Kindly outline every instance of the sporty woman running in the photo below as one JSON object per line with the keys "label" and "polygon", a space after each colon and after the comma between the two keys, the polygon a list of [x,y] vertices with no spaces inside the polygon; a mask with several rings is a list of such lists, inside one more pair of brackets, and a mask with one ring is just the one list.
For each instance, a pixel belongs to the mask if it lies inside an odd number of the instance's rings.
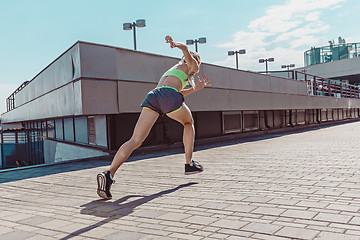
{"label": "sporty woman running", "polygon": [[[97,192],[100,197],[106,199],[111,199],[110,187],[114,181],[113,178],[117,170],[128,158],[135,149],[141,146],[148,135],[152,127],[160,115],[165,115],[179,122],[184,126],[183,137],[183,142],[185,150],[185,156],[186,160],[185,169],[185,174],[199,173],[203,171],[202,165],[192,160],[195,133],[193,117],[190,110],[184,102],[184,97],[190,94],[200,90],[207,86],[211,86],[209,79],[205,74],[201,79],[198,76],[198,83],[195,85],[193,78],[198,71],[201,63],[199,54],[189,50],[185,44],[180,42],[175,42],[170,36],[166,36],[166,42],[169,43],[171,48],[179,48],[183,53],[182,59],[174,66],[164,73],[155,89],[149,92],[141,106],[142,109],[131,138],[120,147],[115,155],[109,170],[98,174],[97,177],[98,188]],[[189,82],[192,87],[184,89]]]}

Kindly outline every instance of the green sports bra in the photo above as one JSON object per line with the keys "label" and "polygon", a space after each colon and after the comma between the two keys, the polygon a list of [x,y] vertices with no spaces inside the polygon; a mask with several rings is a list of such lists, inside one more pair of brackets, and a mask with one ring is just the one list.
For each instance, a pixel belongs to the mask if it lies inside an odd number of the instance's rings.
{"label": "green sports bra", "polygon": [[162,77],[171,76],[175,76],[179,78],[182,84],[182,89],[184,89],[187,84],[188,75],[182,71],[174,68],[173,68],[171,69],[170,69],[166,72],[164,73]]}

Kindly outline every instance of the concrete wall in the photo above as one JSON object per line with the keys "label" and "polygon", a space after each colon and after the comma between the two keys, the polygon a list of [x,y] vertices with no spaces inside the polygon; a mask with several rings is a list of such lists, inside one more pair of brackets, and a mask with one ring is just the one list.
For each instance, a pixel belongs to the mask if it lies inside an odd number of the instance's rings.
{"label": "concrete wall", "polygon": [[[2,122],[7,123],[46,118],[53,118],[67,116],[98,115],[139,112],[141,104],[147,92],[155,87],[163,72],[178,62],[179,59],[130,50],[88,43],[78,42],[47,67],[15,96],[16,108],[2,115]],[[340,99],[329,97],[307,96],[307,82],[233,69],[209,64],[202,64],[199,74],[206,74],[211,77],[213,87],[186,97],[186,102],[193,111],[258,110],[291,109],[336,108],[360,107],[360,100],[354,99]]]}
{"label": "concrete wall", "polygon": [[36,76],[31,80],[29,84],[25,86],[25,88],[16,94],[15,101],[15,106],[17,107],[29,102],[30,101],[50,92],[62,87],[72,81],[80,77],[80,62],[79,43],[77,43],[55,60]]}
{"label": "concrete wall", "polygon": [[354,57],[356,58],[352,58],[346,59],[330,62],[320,64],[312,65],[306,67],[295,69],[295,70],[299,71],[306,70],[306,73],[309,74],[326,78],[335,78],[341,76],[355,75],[360,74],[360,57]]}
{"label": "concrete wall", "polygon": [[[82,115],[81,82],[77,81],[78,82],[71,82],[46,94],[27,102],[16,108],[2,115],[3,119],[3,124],[14,122],[30,120],[39,119],[50,118],[54,118],[63,116],[67,116]],[[25,87],[24,91],[29,90]]]}
{"label": "concrete wall", "polygon": [[47,139],[44,139],[44,163],[53,163],[72,160],[77,159],[81,159],[93,157],[103,156],[107,156],[109,154],[108,153],[101,151],[84,147],[81,147],[77,145],[68,144],[60,142]]}

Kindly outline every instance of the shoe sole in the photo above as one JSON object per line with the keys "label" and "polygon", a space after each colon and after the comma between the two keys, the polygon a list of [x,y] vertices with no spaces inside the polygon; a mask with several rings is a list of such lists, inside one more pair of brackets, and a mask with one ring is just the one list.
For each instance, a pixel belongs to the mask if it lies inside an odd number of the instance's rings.
{"label": "shoe sole", "polygon": [[110,198],[106,195],[106,194],[104,190],[105,186],[105,175],[102,173],[101,173],[97,175],[97,179],[98,187],[97,192],[98,196],[104,199],[112,199]]}
{"label": "shoe sole", "polygon": [[191,172],[185,172],[185,175],[190,175],[198,173],[201,173],[203,171],[193,171]]}

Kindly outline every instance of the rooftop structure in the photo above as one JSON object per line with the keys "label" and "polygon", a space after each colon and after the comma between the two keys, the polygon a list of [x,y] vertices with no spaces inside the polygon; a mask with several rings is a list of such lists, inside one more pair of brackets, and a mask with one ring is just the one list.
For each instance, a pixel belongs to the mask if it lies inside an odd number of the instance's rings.
{"label": "rooftop structure", "polygon": [[305,67],[299,68],[295,71],[301,71],[310,74],[326,78],[334,79],[342,81],[345,83],[348,83],[356,85],[360,85],[360,43],[345,43],[345,40],[339,37],[339,43],[335,45],[334,41],[329,41],[329,46],[318,47],[314,47],[304,53],[304,59]]}
{"label": "rooftop structure", "polygon": [[[21,85],[8,99],[8,111],[2,115],[2,126],[6,129],[21,129],[41,134],[43,149],[43,163],[50,163],[95,156],[106,155],[115,151],[123,143],[130,138],[135,124],[141,109],[140,105],[148,92],[156,86],[159,79],[164,72],[179,61],[180,59],[109,46],[83,42],[77,42],[62,54],[31,80]],[[296,77],[274,76],[202,63],[199,75],[206,74],[211,77],[212,87],[186,97],[185,101],[192,111],[195,122],[196,134],[196,141],[229,136],[231,134],[249,134],[258,131],[291,127],[359,117],[360,100],[358,87],[347,84],[339,84],[334,81],[299,72],[294,72]],[[162,146],[166,147],[173,146],[182,141],[182,125],[166,117],[159,118],[142,147]],[[7,166],[4,158],[2,166]],[[29,140],[30,147],[35,145]]]}

